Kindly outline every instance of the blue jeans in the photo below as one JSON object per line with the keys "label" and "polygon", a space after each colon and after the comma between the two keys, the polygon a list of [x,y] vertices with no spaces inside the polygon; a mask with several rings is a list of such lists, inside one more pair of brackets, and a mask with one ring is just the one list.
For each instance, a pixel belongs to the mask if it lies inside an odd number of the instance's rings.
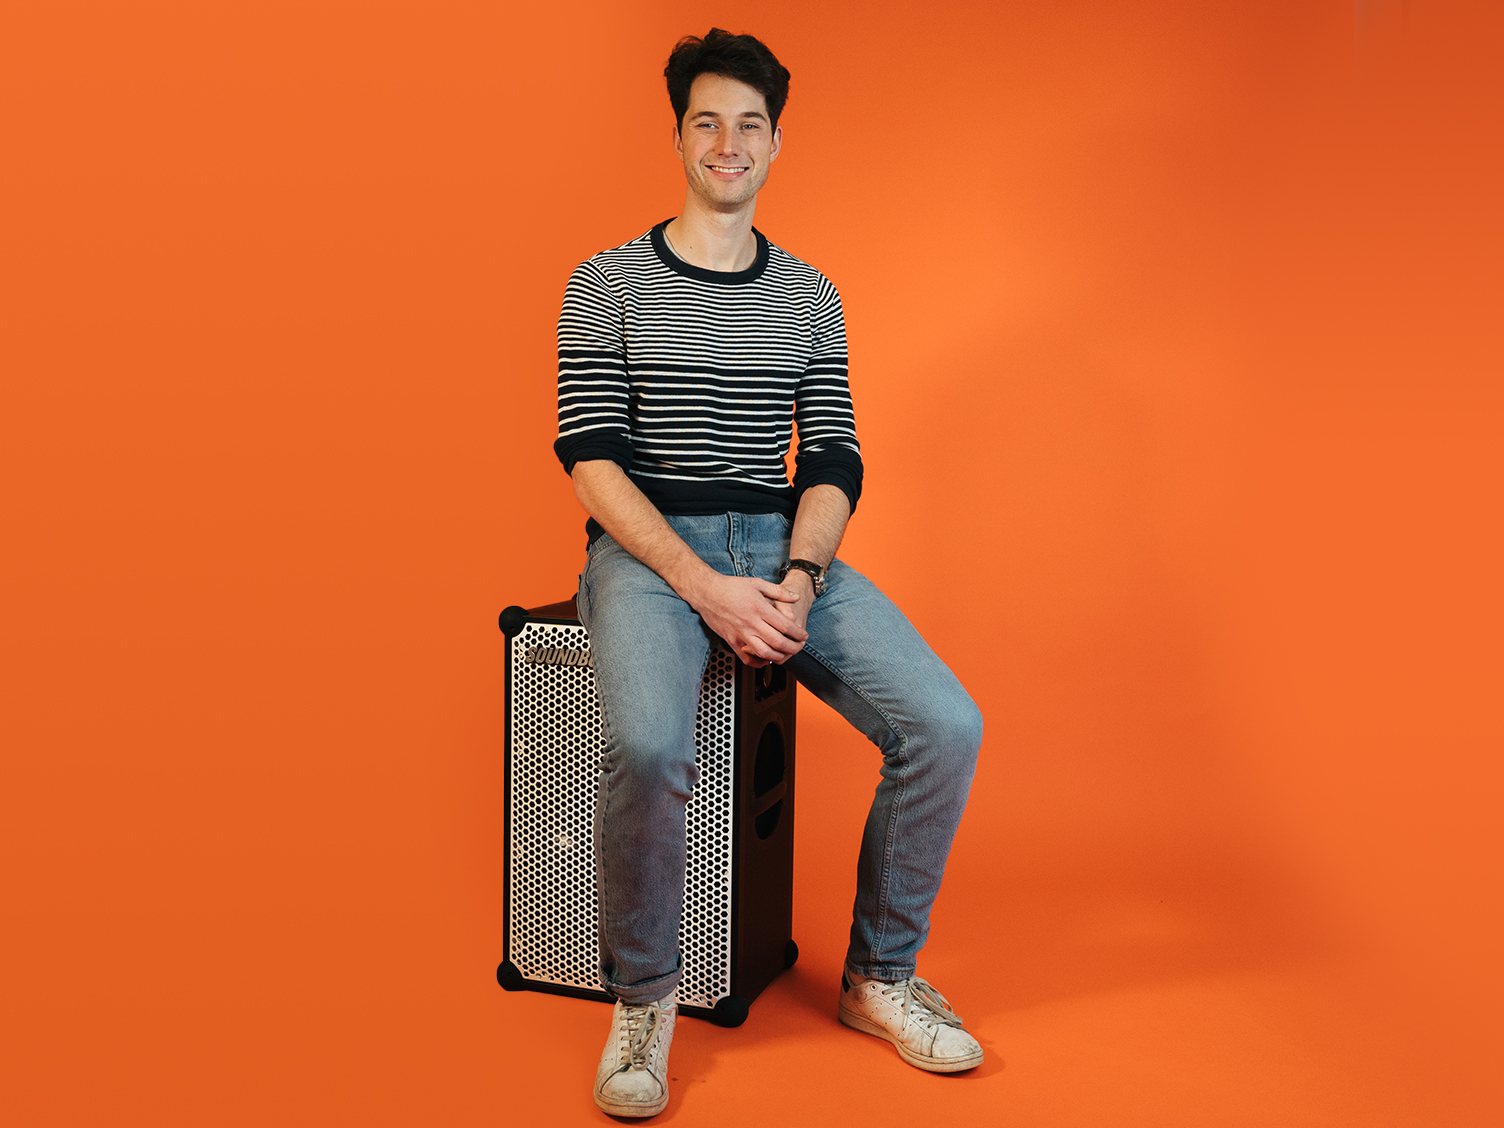
{"label": "blue jeans", "polygon": [[[699,615],[653,572],[604,534],[592,543],[580,584],[579,611],[588,628],[605,724],[605,745],[596,815],[603,985],[628,1004],[664,998],[680,981],[678,942],[686,866],[685,809],[696,781],[694,719],[713,636]],[[955,832],[967,799],[982,737],[982,715],[960,683],[893,603],[862,575],[838,560],[830,565],[828,591],[811,606],[807,643],[785,666],[804,687],[851,721],[882,753],[881,776],[861,841],[847,971],[893,981],[913,974]],[[722,573],[773,579],[788,556],[791,522],[780,514],[669,517],[669,524],[706,563]]]}

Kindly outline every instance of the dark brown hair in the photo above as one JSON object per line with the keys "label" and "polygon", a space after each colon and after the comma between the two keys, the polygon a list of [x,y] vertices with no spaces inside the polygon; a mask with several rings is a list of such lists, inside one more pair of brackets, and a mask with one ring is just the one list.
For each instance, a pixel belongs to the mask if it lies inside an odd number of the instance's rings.
{"label": "dark brown hair", "polygon": [[700,74],[719,74],[744,83],[760,92],[765,98],[771,125],[776,126],[788,96],[790,74],[764,44],[751,35],[735,35],[718,28],[712,28],[703,39],[687,35],[675,45],[664,72],[671,104],[680,128],[688,108],[691,86]]}

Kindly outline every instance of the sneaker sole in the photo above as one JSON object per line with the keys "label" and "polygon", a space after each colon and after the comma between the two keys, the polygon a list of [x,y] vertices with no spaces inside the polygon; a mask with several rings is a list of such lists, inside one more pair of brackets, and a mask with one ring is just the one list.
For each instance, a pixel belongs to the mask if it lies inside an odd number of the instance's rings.
{"label": "sneaker sole", "polygon": [[639,1103],[616,1103],[597,1092],[594,1096],[595,1103],[601,1110],[612,1116],[635,1118],[644,1118],[654,1116],[662,1112],[670,1101],[667,1093],[657,1102],[651,1105]]}
{"label": "sneaker sole", "polygon": [[981,1050],[964,1058],[948,1059],[938,1059],[914,1053],[897,1040],[888,1029],[842,1007],[838,1012],[839,1021],[850,1028],[885,1040],[894,1046],[901,1058],[909,1064],[924,1071],[940,1073],[958,1072],[974,1068],[982,1063],[984,1054]]}

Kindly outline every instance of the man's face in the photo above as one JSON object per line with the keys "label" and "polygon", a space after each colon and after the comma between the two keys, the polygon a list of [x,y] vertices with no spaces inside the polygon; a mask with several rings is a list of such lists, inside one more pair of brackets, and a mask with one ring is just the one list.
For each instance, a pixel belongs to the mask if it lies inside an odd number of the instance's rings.
{"label": "man's face", "polygon": [[753,198],[767,179],[769,166],[779,153],[782,128],[775,129],[769,120],[764,95],[744,83],[722,75],[702,74],[695,79],[681,127],[675,131],[675,152],[683,162],[690,189],[714,211],[734,211]]}

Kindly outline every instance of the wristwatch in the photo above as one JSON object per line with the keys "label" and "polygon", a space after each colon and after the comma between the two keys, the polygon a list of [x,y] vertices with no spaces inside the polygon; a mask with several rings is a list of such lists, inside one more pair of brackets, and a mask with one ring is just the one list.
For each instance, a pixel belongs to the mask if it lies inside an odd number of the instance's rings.
{"label": "wristwatch", "polygon": [[812,578],[815,599],[826,593],[828,587],[827,578],[827,568],[808,560],[798,559],[790,559],[780,570],[778,579],[781,584],[791,570],[799,570],[805,572]]}

